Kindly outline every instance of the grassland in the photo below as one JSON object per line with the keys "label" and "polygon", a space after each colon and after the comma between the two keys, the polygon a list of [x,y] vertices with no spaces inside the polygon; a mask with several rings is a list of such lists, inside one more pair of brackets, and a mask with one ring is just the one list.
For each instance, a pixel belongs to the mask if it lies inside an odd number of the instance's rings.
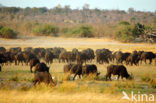
{"label": "grassland", "polygon": [[[150,65],[151,64],[143,64],[139,66],[126,66],[129,73],[133,72],[134,80],[130,81],[126,80],[121,80],[105,81],[106,68],[109,64],[97,64],[93,61],[97,65],[98,69],[101,73],[98,79],[91,76],[87,78],[77,79],[74,81],[67,79],[68,76],[63,74],[63,67],[64,63],[58,63],[58,61],[54,61],[54,63],[50,65],[50,72],[54,78],[54,81],[57,82],[57,87],[52,88],[43,84],[39,86],[35,87],[32,86],[33,76],[29,71],[29,66],[23,65],[15,66],[14,64],[6,66],[3,66],[2,71],[0,74],[0,103],[13,103],[11,102],[20,103],[45,103],[49,102],[60,103],[77,103],[81,102],[88,103],[105,103],[103,102],[112,103],[124,103],[129,101],[120,99],[123,97],[122,92],[123,90],[130,94],[132,90],[136,93],[140,92],[149,94],[151,93],[156,95],[156,66],[154,63]],[[24,38],[13,40],[1,39],[0,46],[3,46],[7,48],[20,46],[21,48],[28,47],[52,47],[57,46],[67,48],[65,49],[70,50],[73,48],[77,48],[80,50],[87,48],[97,49],[100,48],[107,48],[114,51],[118,50],[127,51],[140,50],[151,51],[156,52],[156,44],[125,44],[119,43],[115,41],[100,39],[94,39],[68,38],[36,37],[28,38]],[[70,75],[70,79],[73,77]]]}

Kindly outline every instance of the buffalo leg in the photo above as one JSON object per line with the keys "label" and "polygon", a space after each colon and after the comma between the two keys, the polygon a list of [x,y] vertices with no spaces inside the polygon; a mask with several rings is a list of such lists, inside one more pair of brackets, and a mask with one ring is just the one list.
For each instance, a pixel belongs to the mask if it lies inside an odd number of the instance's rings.
{"label": "buffalo leg", "polygon": [[120,76],[119,74],[117,79],[119,80]]}
{"label": "buffalo leg", "polygon": [[76,79],[74,78],[78,75],[76,73],[73,78],[74,81]]}
{"label": "buffalo leg", "polygon": [[30,66],[30,71],[32,74],[32,67],[34,66]]}
{"label": "buffalo leg", "polygon": [[152,59],[149,59],[150,62],[148,63],[151,64],[152,63]]}
{"label": "buffalo leg", "polygon": [[81,76],[79,75],[80,80],[81,78]]}

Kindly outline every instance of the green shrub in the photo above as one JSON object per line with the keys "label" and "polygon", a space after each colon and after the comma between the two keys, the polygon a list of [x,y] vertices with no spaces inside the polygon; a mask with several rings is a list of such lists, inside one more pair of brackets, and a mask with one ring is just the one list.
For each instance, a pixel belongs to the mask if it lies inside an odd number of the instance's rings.
{"label": "green shrub", "polygon": [[57,34],[59,30],[58,28],[52,25],[46,24],[42,25],[40,25],[36,26],[33,30],[33,32],[35,35],[39,35],[52,36],[57,36]]}
{"label": "green shrub", "polygon": [[151,27],[149,26],[144,26],[144,25],[139,23],[132,25],[128,25],[128,23],[124,22],[119,23],[121,24],[125,24],[123,25],[118,25],[117,28],[116,36],[119,41],[124,42],[130,42],[134,41],[136,37],[139,37],[144,35],[145,31],[149,30],[147,31],[151,30]]}
{"label": "green shrub", "polygon": [[116,33],[117,39],[122,42],[130,42],[134,40],[135,36],[133,33],[133,27],[129,25],[124,26],[126,25],[122,26],[120,26],[120,27]]}
{"label": "green shrub", "polygon": [[66,35],[70,36],[79,37],[94,37],[93,32],[93,28],[90,26],[86,25],[82,25],[78,27],[76,27],[71,29],[66,32]]}
{"label": "green shrub", "polygon": [[60,31],[63,33],[68,33],[70,29],[65,27],[66,28],[64,28]]}
{"label": "green shrub", "polygon": [[141,77],[141,80],[145,82],[148,82],[152,80],[150,76],[149,75],[145,75]]}
{"label": "green shrub", "polygon": [[119,22],[119,25],[130,25],[130,23],[126,21],[123,21]]}
{"label": "green shrub", "polygon": [[79,37],[93,37],[93,28],[90,26],[83,25],[78,28],[77,29],[75,32],[77,34],[78,34]]}
{"label": "green shrub", "polygon": [[1,28],[0,31],[0,37],[5,38],[16,38],[17,36],[17,32],[16,32],[13,30],[7,27],[0,27]]}

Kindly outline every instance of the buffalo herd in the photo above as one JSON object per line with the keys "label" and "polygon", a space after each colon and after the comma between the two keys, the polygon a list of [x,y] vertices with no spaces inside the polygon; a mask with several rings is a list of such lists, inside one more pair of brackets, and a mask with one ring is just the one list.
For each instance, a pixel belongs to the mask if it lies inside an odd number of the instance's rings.
{"label": "buffalo herd", "polygon": [[[104,49],[97,49],[95,52],[94,50],[90,48],[80,51],[75,48],[71,50],[73,51],[68,51],[64,48],[57,47],[51,48],[37,48],[27,47],[23,49],[19,47],[18,47],[7,49],[3,47],[0,47],[0,64],[3,65],[9,65],[13,64],[17,65],[21,64],[22,65],[29,65],[30,67],[30,72],[33,72],[31,68],[35,67],[34,72],[35,73],[34,78],[34,84],[42,82],[49,83],[53,82],[53,81],[49,72],[49,68],[50,69],[47,65],[57,61],[60,63],[67,63],[64,67],[64,73],[67,73],[74,74],[74,76],[73,81],[77,75],[81,78],[81,76],[85,75],[94,74],[98,76],[100,74],[97,69],[97,66],[93,64],[88,64],[86,63],[91,63],[95,60],[97,64],[101,64],[105,63],[107,64],[112,63],[116,63],[116,65],[109,65],[107,68],[106,81],[108,77],[111,81],[111,74],[116,75],[118,75],[118,79],[120,78],[119,77],[123,78],[130,79],[131,77],[128,73],[125,66],[123,66],[123,64],[128,65],[135,65],[137,66],[142,64],[142,62],[147,63],[147,59],[150,65],[154,60],[156,65],[156,53],[154,53],[150,51],[137,51],[129,52],[115,51],[115,52],[108,49],[102,48]],[[40,62],[41,60],[45,62]]]}

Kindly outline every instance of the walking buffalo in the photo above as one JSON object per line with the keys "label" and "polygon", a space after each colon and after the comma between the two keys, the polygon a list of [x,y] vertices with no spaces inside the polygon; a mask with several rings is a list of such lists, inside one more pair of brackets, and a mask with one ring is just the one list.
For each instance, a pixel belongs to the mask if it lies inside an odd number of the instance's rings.
{"label": "walking buffalo", "polygon": [[93,64],[89,65],[86,65],[82,67],[82,75],[84,75],[95,74],[97,76],[101,73],[98,73],[97,66]]}
{"label": "walking buffalo", "polygon": [[80,79],[81,78],[82,72],[82,65],[78,64],[76,64],[72,66],[70,70],[70,74],[74,74],[73,80],[75,80],[75,78],[78,74]]}
{"label": "walking buffalo", "polygon": [[70,70],[74,64],[66,64],[66,66],[65,64],[63,68],[64,72],[65,73],[71,72],[70,71]]}
{"label": "walking buffalo", "polygon": [[51,86],[55,86],[56,85],[53,80],[51,74],[48,72],[38,72],[34,73],[34,86],[38,83],[39,84],[43,82],[43,83],[53,85]]}
{"label": "walking buffalo", "polygon": [[141,63],[143,59],[146,64],[146,60],[149,60],[149,64],[153,63],[152,62],[152,58],[153,59],[156,57],[154,53],[152,52],[143,52],[141,55],[141,59],[140,57],[141,61]]}

